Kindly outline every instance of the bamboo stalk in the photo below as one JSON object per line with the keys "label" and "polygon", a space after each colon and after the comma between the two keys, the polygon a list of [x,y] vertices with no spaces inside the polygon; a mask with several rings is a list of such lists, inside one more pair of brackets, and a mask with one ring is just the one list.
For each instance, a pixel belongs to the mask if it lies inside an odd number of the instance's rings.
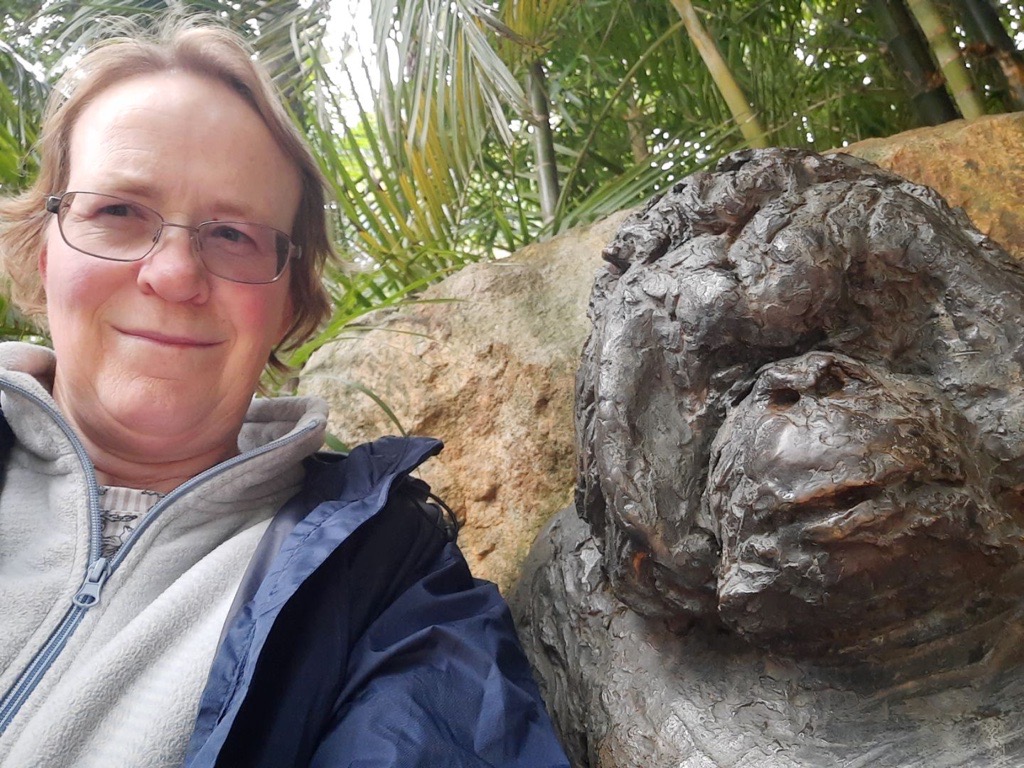
{"label": "bamboo stalk", "polygon": [[550,115],[546,83],[546,75],[541,61],[534,61],[529,68],[529,90],[532,112],[532,121],[542,219],[546,225],[553,222],[559,195],[559,184],[553,136],[550,124]]}
{"label": "bamboo stalk", "polygon": [[989,55],[993,55],[1007,83],[1009,97],[1015,109],[1024,109],[1024,60],[1016,49],[1013,41],[1002,24],[998,12],[989,0],[965,0],[964,4],[967,14],[965,21],[972,22],[977,34],[989,48]]}
{"label": "bamboo stalk", "polygon": [[929,43],[947,83],[949,89],[963,117],[973,119],[982,116],[984,112],[983,104],[974,87],[962,57],[951,37],[937,9],[931,0],[907,0],[907,6],[916,19]]}
{"label": "bamboo stalk", "polygon": [[882,47],[900,76],[916,112],[923,123],[930,125],[936,125],[959,118],[960,114],[954,104],[932,59],[929,47],[914,19],[901,0],[871,0],[870,7],[883,42]]}
{"label": "bamboo stalk", "polygon": [[670,0],[673,6],[679,14],[689,35],[731,112],[745,139],[753,147],[763,148],[767,146],[766,132],[758,120],[750,104],[710,35],[704,27],[696,13],[691,0]]}
{"label": "bamboo stalk", "polygon": [[630,145],[633,161],[638,164],[648,160],[650,153],[646,141],[646,133],[644,123],[644,115],[633,93],[630,93],[627,98],[628,111],[626,117],[626,124],[630,141]]}

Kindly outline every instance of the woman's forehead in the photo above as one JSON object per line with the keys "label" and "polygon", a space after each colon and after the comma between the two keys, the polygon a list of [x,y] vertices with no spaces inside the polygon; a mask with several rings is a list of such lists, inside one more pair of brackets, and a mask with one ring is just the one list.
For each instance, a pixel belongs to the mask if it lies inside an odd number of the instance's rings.
{"label": "woman's forehead", "polygon": [[161,203],[163,198],[181,200],[184,195],[196,203],[223,209],[218,215],[285,214],[275,225],[289,229],[302,192],[298,166],[281,149],[259,114],[240,95],[218,80],[189,73],[171,71],[138,76],[117,83],[102,91],[81,113],[71,131],[69,188],[94,190],[97,183],[106,186],[102,191],[141,197],[150,202]]}

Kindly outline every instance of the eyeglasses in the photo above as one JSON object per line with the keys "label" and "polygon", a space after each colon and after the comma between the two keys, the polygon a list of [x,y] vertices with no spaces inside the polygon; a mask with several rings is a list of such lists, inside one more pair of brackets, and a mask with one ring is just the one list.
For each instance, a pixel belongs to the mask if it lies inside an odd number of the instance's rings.
{"label": "eyeglasses", "polygon": [[282,275],[290,259],[301,257],[301,249],[283,232],[262,224],[228,221],[205,221],[194,227],[166,222],[160,213],[137,202],[99,193],[71,191],[60,195],[47,196],[45,210],[56,215],[60,232],[68,246],[87,255],[111,261],[128,262],[141,260],[154,250],[165,228],[174,227],[189,231],[193,250],[207,271],[216,276],[239,283],[261,284],[274,282]]}

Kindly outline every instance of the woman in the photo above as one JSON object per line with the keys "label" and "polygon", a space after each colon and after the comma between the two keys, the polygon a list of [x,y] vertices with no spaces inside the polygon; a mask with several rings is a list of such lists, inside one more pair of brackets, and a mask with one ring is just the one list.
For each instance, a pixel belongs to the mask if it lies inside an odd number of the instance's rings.
{"label": "woman", "polygon": [[305,340],[328,310],[319,274],[331,248],[325,231],[323,187],[315,162],[281,106],[268,79],[236,37],[219,28],[178,26],[157,39],[116,40],[91,52],[58,85],[43,128],[40,175],[32,189],[0,207],[0,250],[18,307],[46,318],[54,351],[17,343],[0,345],[0,404],[11,430],[0,446],[8,451],[0,514],[0,748],[2,766],[378,766],[565,765],[503,603],[492,586],[474,581],[422,484],[406,475],[441,446],[433,441],[388,439],[356,449],[347,459],[318,456],[327,418],[323,402],[308,398],[251,399],[263,370],[278,349]]}

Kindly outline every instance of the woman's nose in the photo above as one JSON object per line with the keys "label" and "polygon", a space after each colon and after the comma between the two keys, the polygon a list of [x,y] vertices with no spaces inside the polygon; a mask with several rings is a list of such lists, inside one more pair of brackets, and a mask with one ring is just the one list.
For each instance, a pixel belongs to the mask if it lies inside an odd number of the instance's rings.
{"label": "woman's nose", "polygon": [[194,229],[184,225],[164,224],[154,249],[142,260],[138,275],[138,283],[143,292],[154,293],[167,301],[177,303],[204,302],[209,295],[209,277],[197,254]]}

